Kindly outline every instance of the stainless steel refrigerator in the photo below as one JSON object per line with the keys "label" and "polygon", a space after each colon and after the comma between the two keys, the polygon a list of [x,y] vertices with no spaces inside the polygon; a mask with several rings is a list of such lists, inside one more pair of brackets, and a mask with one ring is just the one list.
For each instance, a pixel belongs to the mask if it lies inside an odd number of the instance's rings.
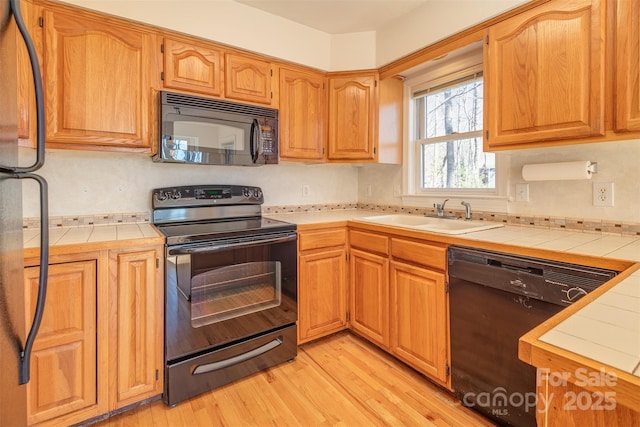
{"label": "stainless steel refrigerator", "polygon": [[[42,318],[46,296],[46,283],[48,268],[48,246],[47,183],[41,176],[34,174],[44,163],[44,140],[42,83],[35,50],[21,18],[19,0],[0,0],[0,426],[7,427],[27,425],[27,405],[26,384],[29,380],[30,353]],[[40,191],[41,220],[40,261],[40,276],[35,311],[25,309],[25,287],[23,275],[22,206],[22,183],[25,179],[37,181]],[[25,43],[31,62],[36,95],[37,146],[35,160],[26,166],[19,164],[17,126],[18,107],[17,64],[17,43]]]}

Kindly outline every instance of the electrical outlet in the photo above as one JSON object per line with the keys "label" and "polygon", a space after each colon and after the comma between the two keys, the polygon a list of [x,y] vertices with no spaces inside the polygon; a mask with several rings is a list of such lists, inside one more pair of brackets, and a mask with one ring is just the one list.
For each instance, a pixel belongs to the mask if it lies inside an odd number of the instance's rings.
{"label": "electrical outlet", "polygon": [[304,184],[306,185],[302,185],[302,196],[304,197],[308,197],[309,195],[309,190],[310,192],[309,185]]}
{"label": "electrical outlet", "polygon": [[521,202],[528,202],[529,200],[529,184],[527,183],[519,183],[515,184],[516,201]]}
{"label": "electrical outlet", "polygon": [[593,206],[605,206],[610,207],[614,206],[614,184],[611,182],[607,183],[603,183],[593,182]]}

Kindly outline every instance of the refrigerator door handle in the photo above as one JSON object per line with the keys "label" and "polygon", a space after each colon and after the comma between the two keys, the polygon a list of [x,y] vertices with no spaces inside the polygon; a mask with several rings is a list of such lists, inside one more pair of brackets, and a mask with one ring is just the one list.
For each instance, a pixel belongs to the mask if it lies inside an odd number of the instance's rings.
{"label": "refrigerator door handle", "polygon": [[49,253],[48,214],[48,186],[46,180],[42,177],[38,175],[29,173],[14,174],[17,179],[32,179],[39,183],[40,191],[40,269],[38,285],[38,291],[33,321],[25,342],[24,349],[20,355],[20,361],[19,384],[26,384],[30,378],[30,363],[32,348],[42,320],[44,312],[48,277]]}
{"label": "refrigerator door handle", "polygon": [[36,158],[33,164],[25,167],[0,165],[0,172],[13,173],[28,173],[33,172],[41,168],[44,163],[45,157],[45,135],[44,112],[44,93],[41,72],[34,44],[28,32],[20,10],[20,0],[10,0],[10,10],[13,14],[16,24],[25,43],[28,53],[31,65],[35,92],[36,110]]}

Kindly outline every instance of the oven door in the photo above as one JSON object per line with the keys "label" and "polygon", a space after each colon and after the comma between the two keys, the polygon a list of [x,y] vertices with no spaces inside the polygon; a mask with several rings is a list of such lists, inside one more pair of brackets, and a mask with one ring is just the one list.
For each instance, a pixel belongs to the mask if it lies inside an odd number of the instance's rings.
{"label": "oven door", "polygon": [[297,319],[297,233],[287,232],[210,243],[167,248],[166,267],[166,310],[165,319],[166,359],[170,362],[199,354],[295,323]]}

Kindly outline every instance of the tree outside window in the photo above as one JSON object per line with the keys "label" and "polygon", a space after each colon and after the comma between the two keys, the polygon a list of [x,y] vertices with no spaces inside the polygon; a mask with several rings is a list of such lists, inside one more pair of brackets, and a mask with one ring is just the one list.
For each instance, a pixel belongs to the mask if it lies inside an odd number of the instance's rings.
{"label": "tree outside window", "polygon": [[420,157],[420,186],[422,190],[441,189],[496,189],[496,167],[495,154],[483,152],[482,140],[483,120],[483,84],[481,73],[477,74],[450,83],[413,93],[414,113],[414,142],[419,147]]}

